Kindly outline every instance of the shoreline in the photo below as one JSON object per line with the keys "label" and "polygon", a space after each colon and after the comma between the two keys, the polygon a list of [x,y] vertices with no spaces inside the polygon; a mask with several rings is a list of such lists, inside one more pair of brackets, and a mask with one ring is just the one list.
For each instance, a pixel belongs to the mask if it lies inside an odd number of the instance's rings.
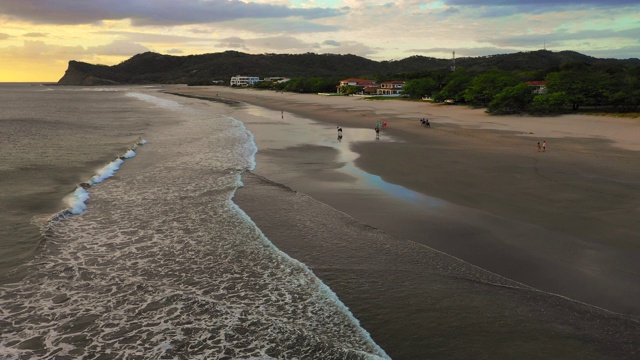
{"label": "shoreline", "polygon": [[[283,117],[295,114],[322,123],[332,138],[337,124],[345,128],[345,140],[351,132],[371,130],[376,121],[388,121],[390,126],[382,131],[382,137],[393,136],[402,141],[355,141],[348,144],[358,156],[354,165],[389,182],[447,202],[447,207],[436,211],[395,203],[393,198],[375,195],[383,213],[373,212],[359,194],[341,190],[336,184],[343,180],[327,175],[331,169],[306,169],[304,162],[287,157],[285,162],[272,159],[263,171],[278,175],[276,180],[389,233],[439,250],[502,276],[548,292],[555,293],[617,312],[640,316],[640,280],[634,274],[640,273],[640,251],[637,239],[640,228],[633,219],[640,217],[640,202],[638,198],[640,167],[633,141],[629,141],[629,128],[639,124],[617,119],[609,121],[608,139],[599,139],[600,134],[582,137],[597,126],[586,129],[576,125],[576,117],[548,119],[560,124],[551,128],[549,124],[526,124],[538,118],[488,116],[477,109],[454,109],[427,104],[390,101],[369,101],[347,97],[329,97],[222,88],[185,88],[170,90],[191,95],[244,102],[283,113]],[[545,138],[550,145],[545,153],[537,153],[531,132],[566,136]],[[317,150],[288,149],[303,160],[317,155]],[[324,182],[303,180],[321,173],[330,180]],[[422,117],[429,117],[433,128],[423,128],[418,121]],[[332,163],[336,160],[314,159],[318,163]],[[286,155],[272,153],[266,155],[273,159]],[[240,110],[232,115],[243,116]],[[535,131],[523,131],[525,126]]]}
{"label": "shoreline", "polygon": [[[427,130],[418,123],[420,108],[401,109],[403,116],[391,120],[377,142],[370,122],[388,119],[391,109],[346,98],[336,103],[305,95],[279,99],[280,95],[228,89],[230,96],[213,88],[196,94],[217,102],[219,98],[240,102],[227,112],[253,133],[258,150],[255,169],[244,174],[233,200],[277,248],[309,267],[345,304],[378,345],[394,359],[497,357],[537,358],[632,359],[640,355],[640,321],[636,313],[638,280],[634,275],[620,277],[619,271],[637,271],[638,255],[632,236],[635,224],[628,221],[621,230],[608,222],[624,214],[633,219],[636,199],[608,199],[606,193],[621,191],[633,198],[638,165],[633,151],[610,147],[598,139],[554,139],[548,153],[538,154],[521,132],[463,126],[439,114],[428,114],[433,126]],[[577,236],[585,225],[612,233],[611,238]],[[584,222],[596,204],[605,210],[600,222]],[[580,183],[585,178],[579,170],[595,171],[594,183]],[[583,194],[588,185],[600,191],[597,200]],[[343,141],[336,140],[336,124],[345,128]],[[607,153],[593,155],[592,146],[603,146]],[[540,201],[527,201],[531,195],[547,197]],[[617,183],[602,178],[620,175]],[[575,161],[573,172],[565,171]],[[510,191],[516,179],[521,183]],[[540,181],[546,176],[555,180]]]}

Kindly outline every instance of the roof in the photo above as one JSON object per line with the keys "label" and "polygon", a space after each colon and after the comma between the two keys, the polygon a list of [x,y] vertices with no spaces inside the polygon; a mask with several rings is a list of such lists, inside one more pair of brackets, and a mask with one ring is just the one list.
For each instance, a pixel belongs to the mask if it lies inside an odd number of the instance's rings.
{"label": "roof", "polygon": [[392,81],[387,81],[381,83],[383,84],[403,84],[406,82],[398,80],[394,80]]}
{"label": "roof", "polygon": [[350,83],[355,83],[361,85],[366,85],[375,84],[375,81],[371,80],[356,78],[347,78],[349,79],[340,80],[341,83],[345,82]]}
{"label": "roof", "polygon": [[544,86],[546,85],[546,81],[527,81],[526,83],[527,85],[538,86]]}

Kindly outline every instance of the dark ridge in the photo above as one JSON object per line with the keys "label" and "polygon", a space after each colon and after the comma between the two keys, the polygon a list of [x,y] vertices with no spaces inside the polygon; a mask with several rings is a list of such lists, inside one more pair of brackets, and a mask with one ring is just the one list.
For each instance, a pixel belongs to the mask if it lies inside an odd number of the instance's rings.
{"label": "dark ridge", "polygon": [[[114,66],[96,65],[70,60],[68,68],[58,84],[65,85],[152,84],[210,84],[214,81],[221,81],[227,85],[232,75],[247,75],[265,77],[279,76],[294,77],[369,77],[384,74],[401,74],[448,69],[452,64],[451,59],[440,59],[415,55],[401,60],[375,61],[354,55],[324,54],[307,53],[303,54],[263,54],[255,55],[232,51],[199,55],[179,56],[165,55],[149,52],[136,55]],[[634,58],[625,60],[596,58],[572,51],[553,52],[546,50],[534,51],[476,57],[464,57],[456,59],[456,65],[464,67],[473,72],[484,72],[492,69],[511,70],[543,70],[573,63],[578,63],[603,66],[640,66],[640,59]]]}

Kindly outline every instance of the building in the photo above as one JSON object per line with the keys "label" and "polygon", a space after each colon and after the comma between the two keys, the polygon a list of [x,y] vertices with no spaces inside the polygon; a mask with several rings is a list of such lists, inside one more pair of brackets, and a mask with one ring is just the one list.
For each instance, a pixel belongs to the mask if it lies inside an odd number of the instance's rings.
{"label": "building", "polygon": [[239,86],[243,87],[252,86],[256,83],[260,81],[259,77],[236,75],[238,76],[231,77],[230,86]]}
{"label": "building", "polygon": [[286,82],[290,80],[290,78],[284,77],[266,77],[265,76],[264,81],[271,82],[275,82],[279,83]]}
{"label": "building", "polygon": [[379,88],[377,88],[376,93],[378,95],[397,96],[401,95],[405,82],[403,81],[388,81],[381,83]]}
{"label": "building", "polygon": [[527,81],[526,84],[531,87],[533,88],[533,93],[537,95],[541,94],[545,94],[547,91],[546,85],[546,81]]}
{"label": "building", "polygon": [[359,92],[362,92],[366,88],[378,88],[379,86],[375,81],[371,80],[355,78],[349,78],[340,81],[340,85],[336,87],[339,94],[343,88],[350,86],[354,86],[359,88]]}

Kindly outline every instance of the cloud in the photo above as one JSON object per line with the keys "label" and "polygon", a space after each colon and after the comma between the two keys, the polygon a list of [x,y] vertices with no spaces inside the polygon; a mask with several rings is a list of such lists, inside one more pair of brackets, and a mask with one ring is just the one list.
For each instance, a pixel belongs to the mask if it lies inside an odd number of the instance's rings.
{"label": "cloud", "polygon": [[[104,35],[115,35],[133,42],[154,43],[180,43],[202,41],[210,41],[213,39],[209,37],[194,37],[174,35],[168,35],[162,34],[141,32],[129,31],[97,31],[93,34]],[[211,30],[207,33],[211,34]]]}
{"label": "cloud", "polygon": [[595,0],[569,0],[565,1],[555,0],[540,0],[533,2],[526,2],[518,0],[446,0],[444,3],[450,6],[466,9],[468,17],[483,18],[497,18],[520,14],[532,15],[562,12],[572,13],[580,10],[591,11],[589,10],[616,9],[630,7],[637,8],[638,4],[638,0],[613,0],[609,1]]}
{"label": "cloud", "polygon": [[1,0],[0,5],[0,13],[9,16],[38,23],[55,24],[87,24],[107,20],[131,19],[133,25],[169,25],[211,23],[231,20],[244,19],[278,18],[297,17],[308,19],[315,19],[342,15],[345,10],[325,8],[293,8],[282,5],[275,5],[233,0],[156,0],[152,1],[142,0],[94,0],[88,1],[66,0],[49,1],[35,0]]}
{"label": "cloud", "polygon": [[452,52],[455,51],[457,57],[476,57],[503,54],[516,53],[522,50],[506,48],[494,47],[474,47],[458,48],[432,47],[434,48],[411,49],[404,51],[411,54],[419,53],[420,54],[427,54],[436,57],[440,56],[443,54],[451,54],[448,56],[452,56]]}
{"label": "cloud", "polygon": [[105,45],[88,47],[86,52],[93,54],[112,56],[133,56],[133,55],[149,51],[149,49],[139,44],[131,42],[124,40],[117,40]]}
{"label": "cloud", "polygon": [[24,37],[47,37],[47,34],[41,33],[27,33],[22,35]]}
{"label": "cloud", "polygon": [[[351,54],[363,57],[367,57],[375,54],[384,49],[377,47],[372,47],[360,42],[354,41],[341,41],[337,45],[327,44],[332,47],[326,50],[321,48],[317,51],[321,53],[344,54]],[[330,42],[332,40],[327,40]],[[323,44],[327,42],[326,40]]]}
{"label": "cloud", "polygon": [[381,49],[372,47],[356,41],[343,41],[339,42],[332,40],[326,40],[321,44],[314,42],[308,42],[289,36],[275,36],[269,37],[246,39],[238,37],[230,37],[218,40],[216,44],[217,48],[235,49],[255,53],[301,53],[312,52],[323,53],[346,54],[352,54],[360,56],[366,56],[377,53]]}
{"label": "cloud", "polygon": [[[623,6],[627,5],[632,6],[637,6],[638,4],[637,0],[609,0],[605,1],[599,0],[568,0],[563,1],[559,0],[537,0],[533,3],[538,6],[542,5],[545,6],[570,6],[589,5],[595,7],[600,7]],[[447,5],[472,6],[518,6],[526,4],[521,0],[446,0]]]}
{"label": "cloud", "polygon": [[219,24],[220,26],[225,28],[264,33],[294,33],[299,34],[306,33],[329,32],[334,32],[343,29],[343,26],[331,25],[326,25],[294,19],[280,19],[277,21],[273,21],[273,19],[240,19],[233,21],[227,21]]}
{"label": "cloud", "polygon": [[231,37],[224,39],[220,39],[217,44],[217,47],[231,48],[236,49],[254,49],[260,51],[267,51],[267,50],[275,52],[282,51],[303,51],[310,48],[310,44],[304,42],[296,38],[289,36],[275,36],[271,37],[256,38],[248,39],[244,39],[237,37]]}
{"label": "cloud", "polygon": [[545,41],[549,44],[557,44],[564,41],[577,40],[589,40],[615,38],[624,38],[633,40],[637,40],[640,33],[640,28],[622,30],[613,30],[609,29],[601,30],[587,30],[570,32],[566,30],[559,30],[554,32],[548,33],[530,34],[479,39],[477,40],[500,46],[526,46],[537,45]]}
{"label": "cloud", "polygon": [[582,52],[585,54],[599,58],[631,59],[632,58],[638,59],[640,52],[640,44],[635,46],[628,46],[615,49],[607,49],[589,50]]}
{"label": "cloud", "polygon": [[3,40],[9,38],[10,36],[9,34],[1,33],[0,34],[0,40]]}
{"label": "cloud", "polygon": [[221,48],[234,49],[238,49],[247,50],[247,48],[245,44],[245,40],[238,37],[230,37],[223,39],[219,39],[216,46]]}
{"label": "cloud", "polygon": [[4,53],[16,58],[42,58],[55,59],[68,56],[75,57],[85,56],[86,50],[80,46],[63,46],[46,44],[44,41],[24,41],[23,46],[13,46],[2,49]]}
{"label": "cloud", "polygon": [[71,59],[81,60],[84,59],[91,59],[97,56],[110,56],[129,57],[139,53],[149,51],[149,49],[141,45],[127,41],[122,40],[120,41],[115,41],[105,45],[87,47],[77,46],[69,46],[48,44],[43,41],[24,41],[23,46],[13,46],[1,49],[12,56],[22,58],[62,59],[66,62]]}

